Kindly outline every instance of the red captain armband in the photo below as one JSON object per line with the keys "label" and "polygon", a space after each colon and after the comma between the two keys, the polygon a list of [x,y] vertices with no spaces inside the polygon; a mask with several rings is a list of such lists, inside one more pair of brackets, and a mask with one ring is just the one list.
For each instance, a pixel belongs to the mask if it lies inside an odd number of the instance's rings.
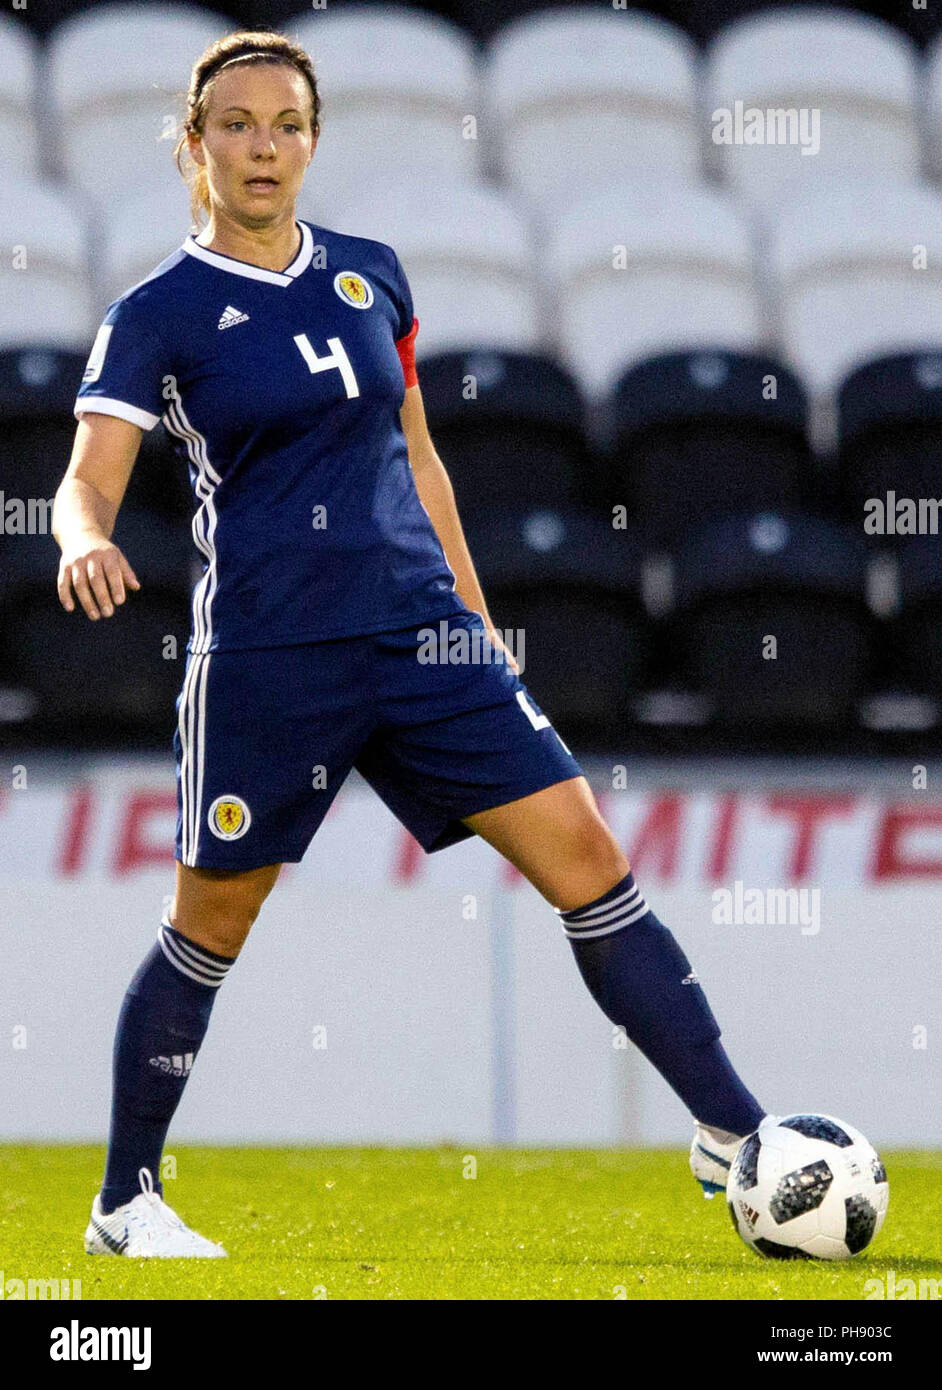
{"label": "red captain armband", "polygon": [[402,365],[406,389],[419,384],[415,365],[415,340],[419,326],[417,318],[413,317],[412,327],[409,333],[396,341],[396,348]]}

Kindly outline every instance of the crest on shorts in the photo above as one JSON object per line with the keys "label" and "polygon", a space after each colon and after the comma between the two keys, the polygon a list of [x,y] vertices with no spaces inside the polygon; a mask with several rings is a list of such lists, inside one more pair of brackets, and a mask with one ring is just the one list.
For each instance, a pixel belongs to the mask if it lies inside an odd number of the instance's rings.
{"label": "crest on shorts", "polygon": [[241,798],[232,794],[225,794],[215,799],[208,810],[208,821],[210,829],[217,838],[228,841],[237,839],[246,833],[251,823],[251,814],[246,802]]}
{"label": "crest on shorts", "polygon": [[334,288],[338,295],[346,302],[358,309],[367,309],[373,304],[373,290],[369,284],[359,273],[352,271],[342,271],[334,278]]}

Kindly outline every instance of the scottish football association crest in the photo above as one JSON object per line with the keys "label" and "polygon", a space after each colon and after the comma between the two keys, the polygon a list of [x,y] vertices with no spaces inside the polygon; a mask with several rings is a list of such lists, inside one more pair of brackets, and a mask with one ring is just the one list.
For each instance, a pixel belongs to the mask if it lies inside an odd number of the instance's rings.
{"label": "scottish football association crest", "polygon": [[215,798],[208,811],[208,822],[212,833],[218,838],[228,841],[238,839],[247,832],[251,822],[251,814],[245,801],[237,796],[229,794]]}
{"label": "scottish football association crest", "polygon": [[346,302],[356,308],[361,309],[369,308],[373,302],[373,291],[370,285],[359,273],[352,271],[342,271],[335,276],[334,283],[335,292]]}

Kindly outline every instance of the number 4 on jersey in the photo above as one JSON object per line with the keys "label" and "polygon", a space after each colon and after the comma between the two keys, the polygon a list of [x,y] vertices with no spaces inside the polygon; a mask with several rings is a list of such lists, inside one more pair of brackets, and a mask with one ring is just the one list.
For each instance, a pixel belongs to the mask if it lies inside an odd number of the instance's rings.
{"label": "number 4 on jersey", "polygon": [[336,368],[340,371],[348,400],[360,396],[359,388],[352,365],[340,339],[336,337],[327,338],[327,346],[331,350],[330,355],[318,357],[306,334],[294,335],[294,341],[299,349],[311,373],[318,373]]}

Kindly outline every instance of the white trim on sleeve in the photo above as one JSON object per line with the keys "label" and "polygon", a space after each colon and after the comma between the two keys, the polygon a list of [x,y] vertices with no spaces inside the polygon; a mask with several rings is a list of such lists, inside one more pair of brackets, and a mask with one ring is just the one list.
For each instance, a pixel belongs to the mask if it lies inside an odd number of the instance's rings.
{"label": "white trim on sleeve", "polygon": [[76,401],[73,414],[79,419],[83,413],[100,413],[114,416],[125,420],[146,431],[153,429],[159,422],[161,417],[131,404],[110,398],[94,396],[79,396]]}

